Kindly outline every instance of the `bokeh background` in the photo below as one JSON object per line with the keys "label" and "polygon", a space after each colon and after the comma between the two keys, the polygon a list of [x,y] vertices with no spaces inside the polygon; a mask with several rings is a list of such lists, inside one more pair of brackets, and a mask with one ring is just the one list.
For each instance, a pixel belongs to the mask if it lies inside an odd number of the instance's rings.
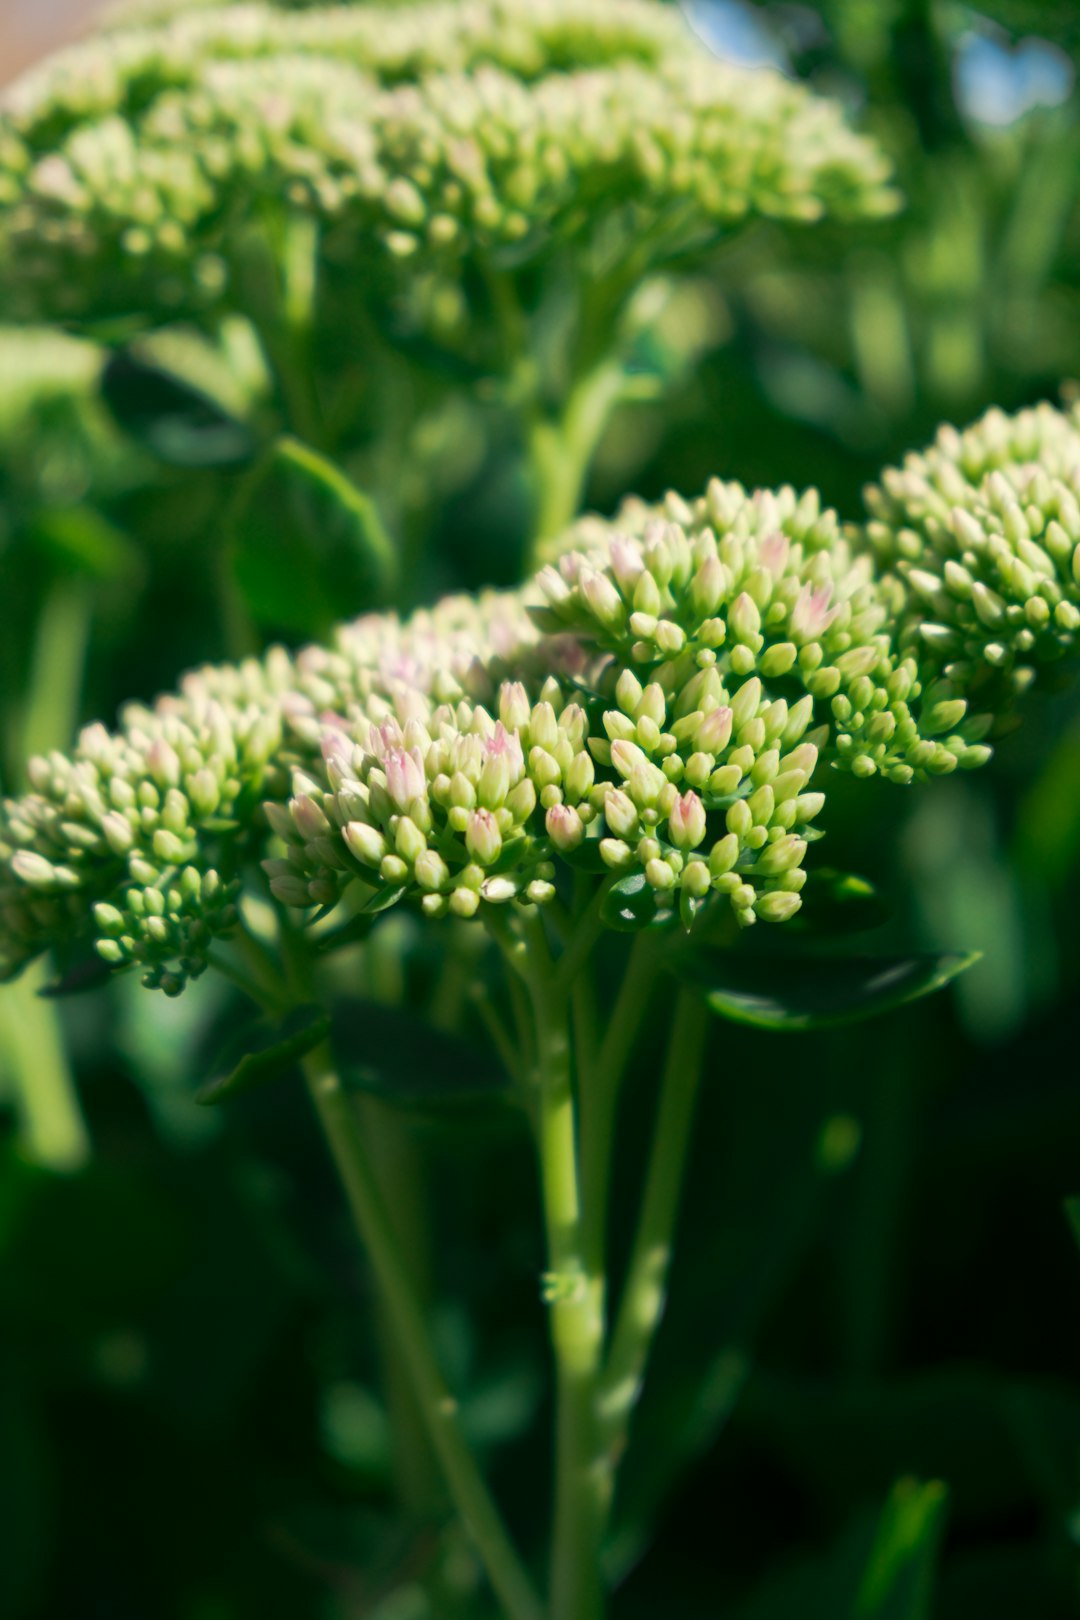
{"label": "bokeh background", "polygon": [[[831,803],[831,857],[877,883],[902,935],[934,948],[981,949],[984,960],[947,995],[847,1033],[774,1038],[719,1025],[684,1210],[681,1257],[623,1500],[618,1620],[837,1620],[882,1501],[899,1478],[943,1484],[939,1576],[911,1611],[941,1620],[1052,1620],[1080,1613],[1080,1262],[1065,1203],[1080,1187],[1080,703],[1067,691],[1035,700],[986,773],[905,791],[862,784],[850,810]],[[27,1125],[0,1086],[0,1614],[10,1620],[422,1620],[424,1541],[394,1518],[395,1461],[377,1388],[372,1302],[300,1093],[273,1087],[221,1118],[190,1100],[236,1010],[225,991],[204,984],[174,1004],[123,985],[61,1005],[88,1137],[26,1151]],[[858,515],[862,484],[948,421],[1073,393],[1080,378],[1080,133],[1076,6],[1039,0],[831,0],[822,6],[694,2],[691,19],[718,51],[776,65],[841,98],[892,154],[908,207],[892,222],[805,232],[758,226],[686,287],[646,360],[671,386],[663,407],[628,407],[607,436],[589,495],[606,512],[625,491],[698,490],[711,475],[816,486],[847,515]],[[73,390],[71,347],[7,328],[0,337],[0,777],[13,786],[26,749],[170,685],[182,667],[226,652],[209,594],[220,475],[169,472],[117,429],[98,397],[94,365]],[[547,1471],[537,1225],[526,1144],[502,1120],[417,1118],[412,1127],[440,1240],[432,1282],[442,1354],[523,1540],[542,1515]],[[437,562],[415,593],[514,579],[527,495],[512,446],[493,434],[471,446],[440,509]],[[6,0],[0,23],[0,80],[79,23],[90,7]],[[647,1113],[631,1108],[619,1156],[625,1196],[636,1175]],[[438,1520],[421,1459],[407,1489]],[[59,1060],[25,1023],[43,1067]],[[655,1054],[643,1049],[636,1082],[644,1089]],[[422,1073],[428,1049],[394,1057]]]}

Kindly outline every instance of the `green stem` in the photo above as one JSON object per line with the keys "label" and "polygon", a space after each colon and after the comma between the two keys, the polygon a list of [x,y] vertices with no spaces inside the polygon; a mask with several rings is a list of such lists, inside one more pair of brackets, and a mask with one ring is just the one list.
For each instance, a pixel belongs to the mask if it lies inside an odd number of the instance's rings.
{"label": "green stem", "polygon": [[581,1246],[581,1215],[572,1075],[569,996],[553,970],[541,923],[536,921],[528,953],[529,981],[536,1035],[537,1138],[549,1262],[545,1285],[556,1370],[555,1518],[552,1551],[551,1620],[599,1620],[605,1607],[599,1556],[604,1505],[596,1471],[596,1391],[603,1340],[602,1280],[588,1275]]}
{"label": "green stem", "polygon": [[581,1089],[582,1176],[585,1218],[584,1247],[590,1274],[605,1274],[609,1191],[618,1099],[623,1075],[648,1010],[655,973],[655,940],[644,932],[636,937],[623,982],[607,1024],[606,1032],[586,1084]]}
{"label": "green stem", "polygon": [[710,1016],[704,1002],[691,990],[680,991],[665,1067],[641,1213],[602,1383],[601,1420],[609,1495],[641,1388],[646,1364],[664,1310],[676,1222]]}
{"label": "green stem", "polygon": [[56,1172],[75,1172],[90,1160],[90,1141],[67,1061],[55,1008],[36,994],[45,975],[40,965],[30,968],[18,982],[5,988],[0,1004],[0,1071],[6,1071],[14,1089],[22,1149],[32,1161]]}
{"label": "green stem", "polygon": [[579,513],[591,464],[613,411],[625,388],[626,374],[621,361],[607,355],[575,381],[559,414],[553,417],[537,407],[531,411],[527,426],[527,453],[535,504],[533,539],[527,567],[530,572],[544,559],[545,543],[557,539],[570,526]]}
{"label": "green stem", "polygon": [[475,1546],[508,1620],[542,1620],[543,1609],[462,1433],[457,1406],[438,1367],[423,1314],[400,1253],[398,1240],[353,1110],[336,1071],[327,1043],[303,1060],[308,1087],[345,1190],[356,1227],[364,1243],[420,1407],[430,1442],[441,1466],[455,1507]]}
{"label": "green stem", "polygon": [[56,580],[45,600],[37,627],[28,684],[22,731],[22,759],[67,746],[77,726],[86,650],[92,617],[92,603],[89,582],[83,577]]}
{"label": "green stem", "polygon": [[[13,1091],[23,1148],[34,1161],[61,1173],[80,1169],[90,1158],[89,1136],[65,1050],[56,1007],[36,993],[45,982],[46,970],[39,963],[5,993],[0,1019],[0,1065]],[[57,579],[45,601],[37,628],[22,722],[22,753],[24,757],[66,746],[75,730],[92,609],[91,588],[84,578]]]}

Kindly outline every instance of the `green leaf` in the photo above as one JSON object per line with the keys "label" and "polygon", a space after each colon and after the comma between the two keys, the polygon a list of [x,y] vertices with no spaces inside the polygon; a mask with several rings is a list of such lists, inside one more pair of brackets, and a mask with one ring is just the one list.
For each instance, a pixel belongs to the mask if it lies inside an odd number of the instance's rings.
{"label": "green leaf", "polygon": [[110,359],[102,373],[102,397],[120,426],[161,461],[172,466],[188,469],[238,467],[250,462],[258,450],[258,438],[253,428],[223,407],[206,392],[159,365],[128,350],[121,350]]}
{"label": "green leaf", "polygon": [[979,959],[980,953],[878,957],[767,955],[757,951],[698,949],[682,952],[665,964],[669,970],[700,985],[712,1012],[731,1021],[767,1030],[800,1031],[828,1028],[878,1016],[942,988]]}
{"label": "green leaf", "polygon": [[334,1009],[335,1045],[339,1051],[357,1055],[342,1066],[344,1084],[406,1111],[439,1114],[453,1111],[469,1113],[495,1105],[502,1106],[514,1100],[508,1078],[490,1051],[425,1023],[414,1011],[351,999]]}
{"label": "green leaf", "polygon": [[65,570],[76,570],[94,579],[109,582],[122,581],[129,585],[133,577],[137,578],[141,569],[141,559],[138,549],[116,525],[89,505],[61,507],[44,507],[35,514],[32,527],[35,539]]}
{"label": "green leaf", "polygon": [[313,1005],[295,1008],[277,1028],[256,1027],[239,1038],[247,1049],[222,1075],[213,1079],[196,1093],[196,1102],[203,1106],[215,1106],[277,1078],[291,1070],[299,1060],[321,1043],[330,1032],[330,1019],[321,1008]]}
{"label": "green leaf", "polygon": [[233,568],[250,613],[260,625],[284,632],[316,636],[325,634],[334,623],[385,602],[396,573],[396,556],[373,503],[335,464],[293,438],[278,438],[241,493],[234,519]]}
{"label": "green leaf", "polygon": [[676,919],[670,904],[664,904],[660,895],[647,881],[643,873],[634,873],[618,880],[605,894],[600,907],[600,917],[607,928],[623,932],[635,932],[647,928],[667,927]]}
{"label": "green leaf", "polygon": [[920,1482],[903,1478],[894,1486],[880,1517],[873,1546],[853,1608],[853,1616],[860,1620],[929,1620],[936,1563],[944,1526],[948,1492],[941,1481]]}
{"label": "green leaf", "polygon": [[881,926],[889,917],[889,908],[869,881],[857,875],[825,867],[810,870],[802,894],[803,906],[788,926],[799,933],[828,934],[866,932]]}
{"label": "green leaf", "polygon": [[1080,1247],[1080,1197],[1074,1196],[1064,1200],[1064,1210],[1074,1238]]}
{"label": "green leaf", "polygon": [[746,1603],[739,1606],[731,1620],[790,1620],[794,1616],[829,1616],[831,1620],[929,1620],[935,1574],[947,1505],[947,1488],[939,1481],[920,1482],[906,1477],[896,1482],[875,1522],[860,1515],[832,1551],[806,1559],[767,1578]]}

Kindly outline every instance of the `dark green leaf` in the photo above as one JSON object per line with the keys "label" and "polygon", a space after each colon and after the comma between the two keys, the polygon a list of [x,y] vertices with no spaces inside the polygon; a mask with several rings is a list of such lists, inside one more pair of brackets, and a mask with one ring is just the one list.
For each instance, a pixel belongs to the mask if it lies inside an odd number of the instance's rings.
{"label": "dark green leaf", "polygon": [[373,502],[333,463],[293,438],[283,437],[276,442],[243,491],[234,520],[234,571],[249,610],[259,624],[277,631],[317,636],[341,619],[384,603],[395,575],[396,559]]}
{"label": "dark green leaf", "polygon": [[119,424],[159,460],[180,468],[236,467],[251,461],[259,447],[254,428],[227,411],[205,392],[166,369],[125,349],[110,358],[102,373],[102,392],[106,403]]}
{"label": "dark green leaf", "polygon": [[796,931],[823,934],[866,932],[881,926],[889,917],[889,908],[867,880],[855,874],[824,867],[811,870],[802,893],[803,906],[788,925]]}
{"label": "dark green leaf", "polygon": [[293,1010],[275,1030],[258,1026],[240,1039],[247,1049],[224,1074],[213,1079],[196,1093],[196,1101],[202,1106],[214,1106],[275,1079],[291,1070],[299,1060],[321,1043],[330,1031],[330,1018],[318,1006],[304,1006]]}
{"label": "dark green leaf", "polygon": [[601,903],[600,916],[605,926],[616,931],[635,932],[645,928],[669,926],[675,919],[670,904],[665,905],[642,873],[636,873],[618,880],[606,893]]}
{"label": "dark green leaf", "polygon": [[1066,1199],[1064,1203],[1065,1213],[1075,1240],[1080,1246],[1080,1197],[1075,1196]]}
{"label": "dark green leaf", "polygon": [[711,1009],[721,1017],[762,1029],[788,1031],[813,1030],[855,1022],[885,1013],[939,989],[979,959],[979,953],[880,957],[857,957],[770,955],[749,951],[699,948],[681,953],[666,964],[670,970],[700,985]]}
{"label": "dark green leaf", "polygon": [[350,1057],[343,1066],[343,1077],[347,1086],[376,1097],[396,1107],[423,1113],[473,1110],[512,1101],[508,1078],[490,1051],[427,1024],[412,1011],[352,999],[334,1009],[335,1046]]}
{"label": "dark green leaf", "polygon": [[948,1491],[940,1481],[920,1482],[904,1478],[895,1484],[880,1517],[874,1542],[852,1611],[853,1620],[929,1620],[937,1556],[944,1527]]}
{"label": "dark green leaf", "polygon": [[732,1620],[791,1620],[795,1616],[828,1616],[830,1620],[929,1620],[934,1579],[948,1496],[943,1483],[900,1479],[893,1488],[875,1523],[865,1516],[857,1517],[831,1553],[810,1557],[772,1574],[734,1614]]}

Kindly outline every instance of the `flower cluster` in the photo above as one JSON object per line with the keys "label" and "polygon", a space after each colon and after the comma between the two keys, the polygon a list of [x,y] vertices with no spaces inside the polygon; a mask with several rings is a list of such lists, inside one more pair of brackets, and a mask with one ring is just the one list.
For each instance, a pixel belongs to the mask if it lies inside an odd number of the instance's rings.
{"label": "flower cluster", "polygon": [[521,682],[505,683],[498,692],[497,720],[484,707],[467,703],[436,705],[415,691],[393,703],[372,703],[372,718],[346,732],[330,726],[323,731],[321,780],[298,771],[288,806],[267,805],[269,822],[285,842],[285,857],[264,862],[275,896],[291,906],[333,905],[354,876],[392,894],[419,893],[426,914],[473,917],[482,900],[497,904],[519,897],[540,904],[554,896],[551,842],[592,816],[586,799],[594,781],[593,761],[586,748],[587,718],[578,704],[566,703],[556,680],[549,680],[534,705]]}
{"label": "flower cluster", "polygon": [[[522,592],[451,599],[406,621],[373,615],[341,630],[332,646],[199,671],[154,707],[128,710],[117,735],[90,726],[73,754],[31,761],[31,792],[6,804],[0,822],[0,964],[8,973],[42,950],[94,930],[102,958],[172,992],[203,970],[214,939],[234,926],[243,887],[261,862],[281,903],[320,915],[344,897],[369,912],[408,899],[429,915],[475,916],[484,906],[543,904],[555,896],[562,867],[653,898],[653,914],[691,922],[706,903],[729,905],[739,923],[786,920],[799,908],[807,848],[824,805],[821,765],[900,782],[982,764],[997,699],[1007,703],[1020,675],[1070,644],[1080,515],[1072,420],[1046,409],[1008,422],[995,415],[964,436],[948,433],[871,495],[872,523],[845,533],[813,492],[753,492],[714,480],[700,499],[628,504],[612,523],[585,519],[563,541],[569,548]],[[947,615],[924,578],[936,570],[952,607]],[[996,624],[987,622],[988,591],[1002,600]],[[923,600],[935,601],[933,626],[922,620]],[[963,656],[941,652],[947,635]]]}
{"label": "flower cluster", "polygon": [[411,6],[348,5],[292,12],[261,5],[213,8],[109,32],[62,53],[9,90],[0,105],[0,224],[12,287],[23,308],[78,316],[104,308],[178,309],[221,299],[248,225],[283,203],[319,218],[328,230],[324,251],[337,263],[365,263],[376,283],[395,296],[433,271],[445,277],[473,256],[498,269],[570,244],[578,254],[610,256],[622,241],[650,242],[653,259],[713,239],[719,230],[753,213],[806,221],[830,213],[865,216],[892,207],[885,162],[870,142],[848,129],[836,107],[772,73],[726,66],[706,54],[670,7],[652,0],[432,0]]}
{"label": "flower cluster", "polygon": [[866,496],[873,517],[865,532],[880,564],[894,571],[907,598],[898,627],[899,644],[912,649],[922,668],[936,673],[955,688],[998,709],[1030,685],[1040,670],[1074,649],[1080,625],[1080,423],[1075,412],[1064,414],[1044,405],[1009,417],[995,409],[962,434],[946,426],[926,453],[909,456],[901,468],[888,470]]}
{"label": "flower cluster", "polygon": [[[544,602],[533,615],[547,629],[571,627],[614,661],[659,684],[681,712],[694,712],[702,682],[726,704],[748,706],[749,741],[758,736],[768,705],[781,700],[822,728],[830,761],[864,778],[880,773],[893,782],[908,783],[917,772],[939,774],[983,763],[988,720],[967,715],[967,704],[945,680],[925,683],[919,662],[896,646],[896,617],[906,601],[897,581],[876,572],[873,558],[857,536],[843,536],[834,513],[822,510],[815,491],[745,492],[739,485],[716,482],[692,505],[673,495],[659,511],[636,503],[615,518],[616,534],[599,537],[593,524],[578,529],[585,546],[542,571],[537,583]],[[664,768],[679,771],[673,759]]]}
{"label": "flower cluster", "polygon": [[466,689],[492,691],[487,668],[522,655],[537,638],[515,597],[492,594],[475,602],[453,599],[403,625],[394,616],[360,621],[341,630],[333,648],[311,648],[294,659],[278,648],[261,660],[199,670],[152,709],[132,705],[115,735],[98,724],[85,729],[71,758],[57,753],[29,762],[30,793],[5,802],[0,820],[0,974],[9,975],[34,955],[96,929],[99,953],[113,966],[141,966],[147,983],[174,992],[202,971],[214,937],[233,927],[244,866],[265,840],[262,803],[268,796],[287,797],[291,770],[319,755],[322,710],[356,716],[379,695],[437,690],[463,700]]}

